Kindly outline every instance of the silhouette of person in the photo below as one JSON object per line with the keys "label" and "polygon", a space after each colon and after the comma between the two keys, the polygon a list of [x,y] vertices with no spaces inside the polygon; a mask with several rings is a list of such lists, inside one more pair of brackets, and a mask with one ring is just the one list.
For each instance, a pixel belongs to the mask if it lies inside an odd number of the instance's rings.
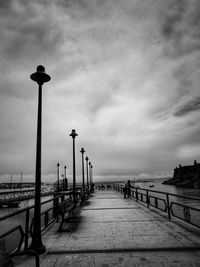
{"label": "silhouette of person", "polygon": [[131,196],[131,184],[129,179],[128,181],[126,181],[123,189],[124,197],[125,198],[126,198],[126,194],[128,198],[129,197]]}
{"label": "silhouette of person", "polygon": [[130,197],[131,197],[131,184],[129,179],[127,182],[127,196]]}

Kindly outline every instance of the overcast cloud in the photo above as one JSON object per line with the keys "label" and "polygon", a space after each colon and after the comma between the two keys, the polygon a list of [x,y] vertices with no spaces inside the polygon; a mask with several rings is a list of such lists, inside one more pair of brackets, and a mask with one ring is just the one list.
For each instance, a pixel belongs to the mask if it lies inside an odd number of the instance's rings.
{"label": "overcast cloud", "polygon": [[76,129],[78,136],[76,142],[77,176],[81,174],[81,157],[80,150],[83,146],[94,167],[94,175],[105,179],[119,177],[156,177],[172,175],[177,164],[192,164],[194,160],[200,161],[200,127],[199,123],[200,95],[199,88],[200,66],[200,4],[199,0],[69,0],[38,0],[34,1],[20,0],[0,1],[0,129],[0,180],[9,180],[11,172],[17,181],[21,172],[30,180],[34,178],[35,169],[37,107],[37,86],[30,78],[30,74],[34,72],[39,64],[44,65],[52,80],[43,86],[43,115],[42,174],[43,180],[56,180],[56,163],[60,162],[62,171],[66,163],[69,178],[72,173],[72,141],[69,135],[72,129]]}

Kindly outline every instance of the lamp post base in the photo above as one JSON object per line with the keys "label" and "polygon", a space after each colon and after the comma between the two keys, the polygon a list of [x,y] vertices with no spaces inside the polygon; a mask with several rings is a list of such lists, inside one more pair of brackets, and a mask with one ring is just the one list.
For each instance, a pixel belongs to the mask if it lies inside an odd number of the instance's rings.
{"label": "lamp post base", "polygon": [[34,239],[33,238],[32,243],[30,247],[30,249],[31,249],[35,250],[38,254],[42,254],[45,253],[46,249],[46,248],[42,243],[40,240]]}

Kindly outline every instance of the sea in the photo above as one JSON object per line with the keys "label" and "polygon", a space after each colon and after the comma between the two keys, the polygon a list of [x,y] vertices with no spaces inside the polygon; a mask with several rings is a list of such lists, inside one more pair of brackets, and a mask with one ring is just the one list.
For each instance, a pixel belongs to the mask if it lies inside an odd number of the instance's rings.
{"label": "sea", "polygon": [[167,185],[162,183],[168,179],[155,179],[153,180],[147,181],[135,182],[135,186],[139,186],[140,188],[151,189],[156,191],[160,191],[178,195],[195,197],[199,197],[200,199],[200,188],[187,188],[179,187],[172,185]]}
{"label": "sea", "polygon": [[[200,188],[187,188],[179,187],[172,185],[167,185],[162,183],[170,178],[150,178],[152,179],[140,180],[134,180],[136,181],[130,179],[132,185],[136,187],[147,189],[151,189],[152,190],[165,192],[173,194],[181,195],[185,196],[198,197],[200,198]],[[105,186],[114,183],[112,182],[98,182],[98,184],[104,184]],[[124,184],[125,181],[121,182],[115,182],[119,184]]]}

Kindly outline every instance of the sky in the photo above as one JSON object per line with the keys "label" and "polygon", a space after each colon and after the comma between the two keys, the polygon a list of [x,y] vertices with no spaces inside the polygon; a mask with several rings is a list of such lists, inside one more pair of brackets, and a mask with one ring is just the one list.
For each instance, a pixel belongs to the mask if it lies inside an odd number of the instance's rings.
{"label": "sky", "polygon": [[77,179],[81,178],[81,147],[83,147],[93,166],[94,181],[101,180],[124,179],[128,177],[144,178],[172,176],[174,168],[180,164],[185,165],[193,164],[194,160],[200,161],[200,112],[200,97],[199,88],[200,66],[200,0],[49,0],[0,0],[0,154],[0,181],[10,181],[12,173],[12,181],[19,181],[21,171],[25,180],[34,181],[35,171],[37,115],[38,86],[29,78],[38,65],[44,65],[46,71],[51,77],[51,81],[43,85],[42,142],[42,181],[55,181],[58,161],[60,165],[60,174],[64,173],[64,166],[67,165],[67,175],[70,181],[72,174],[72,139],[69,135],[74,128],[78,135],[75,140],[76,148],[76,169]]}

